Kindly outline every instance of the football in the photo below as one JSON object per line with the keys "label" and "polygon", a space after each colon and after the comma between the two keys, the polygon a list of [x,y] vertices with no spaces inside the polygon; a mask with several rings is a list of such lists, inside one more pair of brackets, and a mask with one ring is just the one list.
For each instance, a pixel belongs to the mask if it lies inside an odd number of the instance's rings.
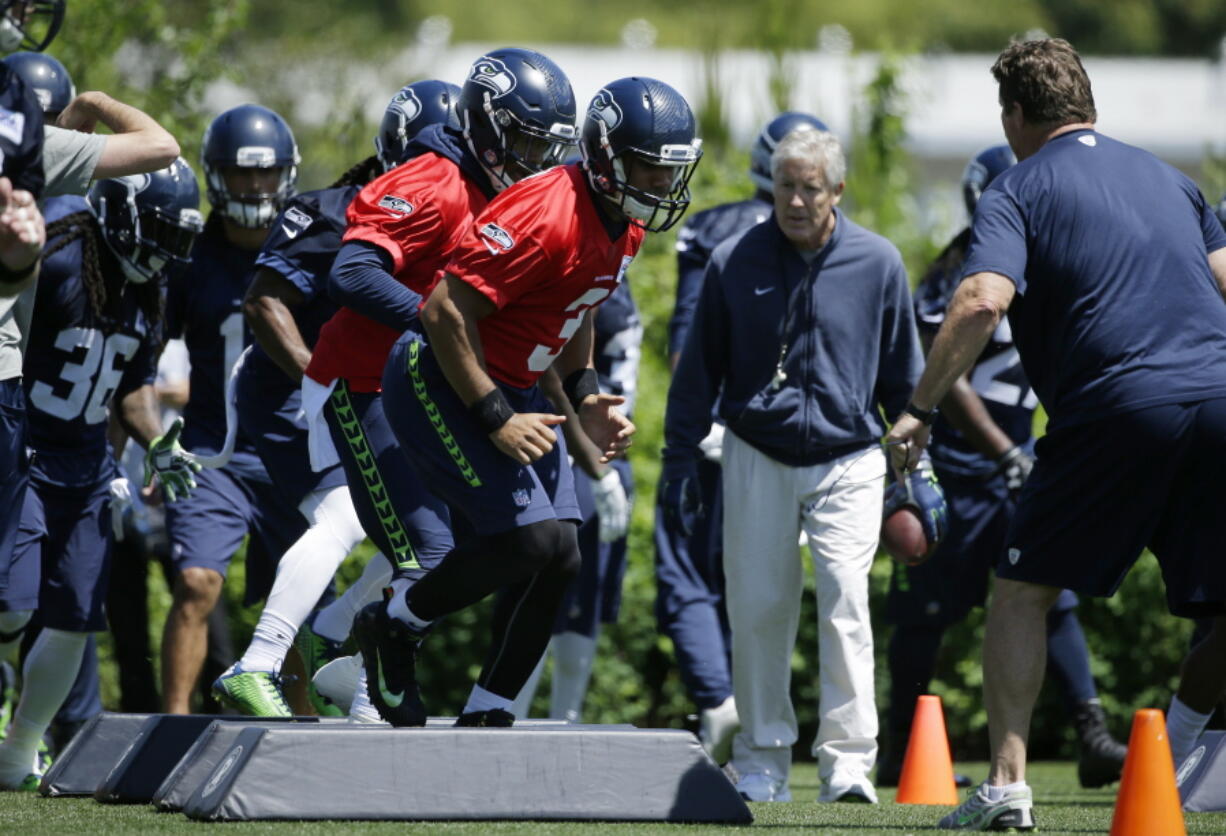
{"label": "football", "polygon": [[899,508],[883,520],[880,537],[881,548],[902,564],[909,566],[916,566],[921,564],[929,557],[930,547],[917,510],[910,505]]}

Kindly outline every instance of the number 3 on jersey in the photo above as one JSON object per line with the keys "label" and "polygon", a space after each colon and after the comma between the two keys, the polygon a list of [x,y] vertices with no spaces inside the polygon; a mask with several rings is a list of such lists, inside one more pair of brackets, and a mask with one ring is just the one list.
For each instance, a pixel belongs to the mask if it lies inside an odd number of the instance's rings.
{"label": "number 3 on jersey", "polygon": [[578,329],[588,309],[598,304],[612,293],[612,288],[592,287],[565,308],[567,312],[574,311],[574,315],[566,319],[557,336],[564,341],[561,346],[554,348],[544,344],[539,344],[535,347],[528,360],[529,370],[536,372],[543,372],[549,368]]}
{"label": "number 3 on jersey", "polygon": [[[134,355],[140,344],[137,338],[117,332],[105,338],[95,329],[75,327],[65,329],[56,336],[55,348],[70,354],[60,373],[60,380],[71,385],[63,397],[56,394],[53,385],[43,381],[35,382],[30,391],[31,402],[37,409],[65,421],[72,421],[84,412],[84,421],[89,424],[96,424],[106,420],[108,404],[123,375],[125,365]],[[123,363],[116,367],[116,358],[122,358]]]}

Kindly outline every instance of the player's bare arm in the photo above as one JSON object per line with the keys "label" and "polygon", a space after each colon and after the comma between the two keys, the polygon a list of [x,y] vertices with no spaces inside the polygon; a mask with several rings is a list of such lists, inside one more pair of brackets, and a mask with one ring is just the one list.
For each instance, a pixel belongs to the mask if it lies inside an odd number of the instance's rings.
{"label": "player's bare arm", "polygon": [[1208,262],[1220,292],[1226,299],[1226,248],[1222,248],[1208,254]]}
{"label": "player's bare arm", "polygon": [[[477,323],[497,309],[489,299],[462,280],[449,273],[444,274],[421,311],[421,320],[441,368],[449,383],[466,405],[471,408],[487,397],[495,396],[497,387],[486,371],[483,350]],[[556,443],[557,437],[552,427],[565,421],[564,416],[538,413],[511,413],[504,423],[489,434],[490,439],[502,452],[523,464],[530,464],[548,453]]]}
{"label": "player's bare arm", "polygon": [[311,349],[306,345],[294,319],[292,309],[305,301],[302,292],[283,276],[266,267],[260,267],[252,281],[243,302],[244,317],[256,340],[273,361],[293,380],[300,382],[312,355]]}
{"label": "player's bare arm", "polygon": [[108,138],[93,174],[95,180],[153,171],[169,166],[181,153],[176,139],[154,119],[135,107],[122,103],[99,91],[87,91],[77,96],[61,113],[56,122],[58,127],[92,133],[100,122],[114,134]]}
{"label": "player's bare arm", "polygon": [[40,257],[46,238],[44,219],[32,195],[27,191],[13,188],[10,179],[0,177],[0,297],[9,297],[19,294],[34,281],[38,274]]}
{"label": "player's bare arm", "polygon": [[[600,463],[606,463],[624,453],[632,443],[631,437],[636,430],[635,425],[617,408],[625,401],[623,397],[595,391],[583,398],[576,406],[576,413],[583,431],[601,452]],[[564,383],[577,372],[585,372],[594,378],[592,351],[594,343],[594,309],[590,309],[584,316],[581,326],[561,351],[553,366]]]}
{"label": "player's bare arm", "polygon": [[150,443],[163,433],[159,406],[155,386],[151,384],[145,384],[125,394],[117,395],[115,402],[117,408],[114,413],[119,429],[138,443],[142,448],[147,449]]}
{"label": "player's bare arm", "polygon": [[561,426],[566,440],[568,453],[573,457],[575,463],[585,474],[594,479],[600,479],[608,469],[601,461],[602,453],[581,428],[577,417],[565,394],[560,377],[552,366],[544,372],[539,380],[539,386],[546,397],[554,406],[558,413],[568,419]]}
{"label": "player's bare arm", "polygon": [[[910,402],[921,411],[930,411],[939,404],[957,380],[967,373],[981,353],[1010,305],[1015,292],[1015,285],[1006,276],[983,271],[963,279],[952,299],[946,319],[934,341],[922,376]],[[929,441],[929,426],[914,415],[904,413],[898,417],[885,439],[890,446],[892,463],[900,480],[905,472],[917,466],[922,451]]]}
{"label": "player's bare arm", "polygon": [[[1013,442],[992,418],[985,404],[969,382],[969,374],[964,374],[954,381],[949,391],[939,404],[941,413],[977,451],[994,459],[999,457],[1012,448]],[[932,338],[926,334],[921,334],[921,342],[926,353],[931,350]]]}

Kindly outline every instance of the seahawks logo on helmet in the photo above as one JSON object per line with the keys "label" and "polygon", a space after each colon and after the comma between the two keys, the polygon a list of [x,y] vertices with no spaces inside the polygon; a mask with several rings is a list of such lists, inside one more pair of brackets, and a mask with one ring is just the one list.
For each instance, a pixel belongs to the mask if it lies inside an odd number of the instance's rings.
{"label": "seahawks logo on helmet", "polygon": [[479,230],[479,234],[485,238],[485,244],[492,254],[497,255],[512,249],[515,243],[513,237],[504,229],[493,223],[487,223]]}
{"label": "seahawks logo on helmet", "polygon": [[401,112],[405,124],[413,122],[422,112],[423,106],[413,90],[409,89],[402,89],[390,103],[389,108],[395,108]]}
{"label": "seahawks logo on helmet", "polygon": [[393,195],[385,195],[379,200],[377,205],[382,208],[393,214],[404,216],[411,214],[414,210],[413,206],[407,199]]}
{"label": "seahawks logo on helmet", "polygon": [[511,92],[517,84],[516,78],[501,60],[487,56],[480,59],[472,66],[468,80],[485,87],[494,92],[496,98]]}
{"label": "seahawks logo on helmet", "polygon": [[131,190],[132,195],[139,194],[149,187],[151,180],[150,174],[145,173],[139,174],[129,175],[122,178]]}
{"label": "seahawks logo on helmet", "polygon": [[608,90],[602,89],[594,98],[589,107],[588,116],[604,122],[607,131],[612,131],[621,123],[623,116],[622,110]]}

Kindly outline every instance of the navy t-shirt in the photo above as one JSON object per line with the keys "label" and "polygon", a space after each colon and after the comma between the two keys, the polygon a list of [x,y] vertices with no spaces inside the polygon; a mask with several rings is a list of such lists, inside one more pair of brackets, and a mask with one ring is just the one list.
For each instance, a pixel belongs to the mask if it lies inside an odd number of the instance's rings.
{"label": "navy t-shirt", "polygon": [[[360,190],[359,186],[345,186],[308,192],[294,196],[272,227],[256,262],[256,267],[266,267],[281,275],[303,294],[303,302],[291,311],[300,334],[308,348],[315,345],[321,328],[339,308],[327,294],[327,277],[340,247],[346,224],[346,208]],[[247,362],[251,373],[256,375],[264,385],[270,401],[280,402],[300,385],[282,370],[257,342]]]}
{"label": "navy t-shirt", "polygon": [[[225,386],[231,369],[252,338],[243,316],[242,301],[252,277],[257,251],[244,250],[227,243],[220,219],[212,219],[194,243],[189,267],[172,277],[169,283],[166,310],[167,333],[169,338],[182,337],[188,349],[191,369],[189,401],[183,411],[185,422],[182,444],[185,448],[204,453],[214,453],[220,449],[226,435]],[[251,454],[246,458],[255,462],[254,447],[240,430],[236,442],[236,452]]]}
{"label": "navy t-shirt", "polygon": [[1226,247],[1226,233],[1193,181],[1149,153],[1089,130],[1079,130],[1049,140],[1037,153],[998,176],[980,198],[973,221],[971,243],[962,276],[988,271],[1006,276],[1018,289],[1008,315],[1026,374],[1049,415],[1049,429],[1073,425],[1153,405],[1226,397],[1226,307],[1207,262],[1207,253]]}

